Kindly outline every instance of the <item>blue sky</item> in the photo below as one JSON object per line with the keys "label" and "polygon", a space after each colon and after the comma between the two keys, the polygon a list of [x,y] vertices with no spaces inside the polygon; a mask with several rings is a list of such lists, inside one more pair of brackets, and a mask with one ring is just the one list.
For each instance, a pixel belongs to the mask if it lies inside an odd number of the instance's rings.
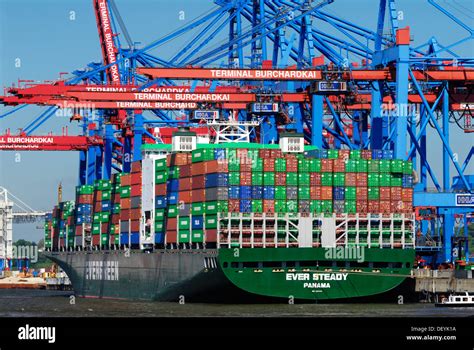
{"label": "blue sky", "polygon": [[[59,72],[70,72],[94,61],[100,61],[101,56],[95,20],[90,0],[0,0],[0,86],[9,86],[20,78],[41,81],[59,78]],[[78,169],[78,154],[74,152],[20,152],[20,160],[14,152],[1,152],[0,157],[0,185],[6,187],[37,210],[49,210],[56,202],[56,189],[59,182],[63,182],[63,199],[73,199]],[[115,0],[133,40],[144,45],[182,26],[194,18],[216,6],[209,0]],[[403,12],[404,19],[400,22],[400,26],[410,25],[415,45],[424,42],[435,35],[441,43],[448,44],[468,34],[429,5],[426,0],[399,0],[398,9]],[[375,30],[378,5],[376,0],[337,0],[324,10],[363,26]],[[42,111],[41,107],[31,106],[0,121],[1,133],[7,128],[14,132],[23,127]],[[474,28],[474,4],[469,0],[437,1],[469,25]],[[451,135],[454,150],[463,161],[466,151],[473,143],[473,138],[453,127]],[[69,134],[78,134],[77,127],[58,117],[54,117],[37,130],[35,134],[45,134],[51,131],[60,135],[62,126],[69,126]],[[34,225],[15,225],[15,238],[40,239],[43,231],[34,229]],[[429,136],[430,159],[435,169],[439,169],[441,146],[438,138]],[[169,58],[181,48],[183,42],[182,38],[154,51],[154,55]],[[474,57],[474,48],[472,43],[460,46],[455,52],[465,57]],[[21,59],[21,67],[15,67],[16,58]],[[180,11],[184,11],[185,19],[180,21]],[[0,107],[0,114],[7,112],[6,108]],[[470,173],[474,172],[471,164]]]}

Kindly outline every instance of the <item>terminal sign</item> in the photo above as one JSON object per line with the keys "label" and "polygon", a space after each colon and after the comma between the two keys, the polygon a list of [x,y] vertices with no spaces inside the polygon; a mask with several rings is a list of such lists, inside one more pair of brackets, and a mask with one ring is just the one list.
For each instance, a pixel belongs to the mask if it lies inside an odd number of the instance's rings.
{"label": "terminal sign", "polygon": [[469,206],[474,207],[474,194],[456,194],[456,206]]}

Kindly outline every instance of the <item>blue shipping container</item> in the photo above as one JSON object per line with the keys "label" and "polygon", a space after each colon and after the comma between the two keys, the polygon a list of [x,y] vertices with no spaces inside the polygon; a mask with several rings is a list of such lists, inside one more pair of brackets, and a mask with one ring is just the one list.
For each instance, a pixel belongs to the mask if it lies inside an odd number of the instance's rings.
{"label": "blue shipping container", "polygon": [[165,196],[156,196],[155,201],[155,208],[158,209],[162,209],[166,208],[167,204],[167,200]]}
{"label": "blue shipping container", "polygon": [[204,222],[203,216],[192,216],[192,229],[202,229],[203,227],[203,220]]}
{"label": "blue shipping container", "polygon": [[111,201],[109,200],[104,201],[100,202],[102,203],[101,205],[102,211],[109,211],[111,208]]}
{"label": "blue shipping container", "polygon": [[328,153],[326,149],[322,149],[320,150],[319,151],[319,158],[324,159],[328,158]]}
{"label": "blue shipping container", "polygon": [[155,231],[155,244],[160,244],[164,243],[164,233],[160,232],[161,233],[156,233]]}
{"label": "blue shipping container", "polygon": [[137,232],[132,232],[131,235],[131,243],[134,244],[139,244],[139,233]]}
{"label": "blue shipping container", "polygon": [[229,186],[228,191],[229,189],[229,199],[239,199],[240,197],[240,187],[238,186]]}
{"label": "blue shipping container", "polygon": [[120,236],[120,244],[129,244],[129,234],[127,233],[121,233]]}
{"label": "blue shipping container", "polygon": [[252,186],[252,199],[262,199],[263,197],[263,186]]}
{"label": "blue shipping container", "polygon": [[336,200],[344,200],[345,198],[345,188],[343,187],[333,187],[333,199]]}
{"label": "blue shipping container", "polygon": [[404,174],[402,177],[402,187],[405,188],[409,188],[413,187],[413,176],[411,175]]}
{"label": "blue shipping container", "polygon": [[206,188],[213,187],[223,187],[228,186],[228,174],[226,173],[211,173],[213,174],[209,174],[205,175],[205,186]]}
{"label": "blue shipping container", "polygon": [[170,192],[168,196],[168,204],[170,205],[174,205],[178,203],[178,192]]}
{"label": "blue shipping container", "polygon": [[372,159],[383,159],[383,150],[372,150]]}
{"label": "blue shipping container", "polygon": [[388,160],[393,159],[394,155],[394,154],[393,150],[383,150],[383,159]]}
{"label": "blue shipping container", "polygon": [[275,197],[275,187],[273,186],[264,186],[263,189],[263,199],[274,199]]}
{"label": "blue shipping container", "polygon": [[179,190],[179,179],[172,179],[167,181],[167,191],[170,192],[178,192]]}
{"label": "blue shipping container", "polygon": [[225,149],[220,149],[218,148],[214,150],[214,158],[215,160],[226,159],[226,153]]}
{"label": "blue shipping container", "polygon": [[240,199],[251,199],[252,197],[252,186],[240,186]]}
{"label": "blue shipping container", "polygon": [[241,200],[240,201],[240,212],[247,213],[251,212],[252,211],[251,204],[251,200],[245,199]]}

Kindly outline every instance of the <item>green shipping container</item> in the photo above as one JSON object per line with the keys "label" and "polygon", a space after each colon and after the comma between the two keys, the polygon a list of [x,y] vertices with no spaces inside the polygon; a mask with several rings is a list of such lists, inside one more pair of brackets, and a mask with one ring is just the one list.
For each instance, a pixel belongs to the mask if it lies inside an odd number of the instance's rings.
{"label": "green shipping container", "polygon": [[101,190],[111,190],[111,182],[108,180],[97,180],[96,179],[95,184],[96,189]]}
{"label": "green shipping container", "polygon": [[120,193],[120,197],[123,198],[129,198],[131,193],[131,187],[129,186],[123,186],[125,187],[121,187]]}
{"label": "green shipping container", "polygon": [[345,185],[345,173],[333,173],[333,186],[341,186],[341,187]]}
{"label": "green shipping container", "polygon": [[298,199],[303,200],[309,200],[310,198],[310,187],[306,186],[302,186],[298,187]]}
{"label": "green shipping container", "polygon": [[173,179],[178,179],[180,174],[180,168],[177,166],[173,167],[170,167],[168,173],[168,178]]}
{"label": "green shipping container", "polygon": [[268,186],[274,186],[275,182],[274,172],[264,172],[263,175],[263,185]]}
{"label": "green shipping container", "polygon": [[380,161],[379,167],[379,171],[382,173],[389,173],[390,171],[391,165],[391,161],[389,160],[380,160],[379,163]]}
{"label": "green shipping container", "polygon": [[361,151],[359,150],[351,150],[350,153],[350,159],[361,159]]}
{"label": "green shipping container", "polygon": [[391,164],[390,171],[393,173],[403,173],[404,166],[403,161],[404,160],[397,159],[393,159],[395,160],[391,160]]}
{"label": "green shipping container", "polygon": [[290,213],[297,213],[298,211],[298,201],[296,200],[288,200],[287,203],[287,212]]}
{"label": "green shipping container", "polygon": [[155,232],[164,232],[164,222],[162,221],[160,222],[155,222]]}
{"label": "green shipping container", "polygon": [[161,172],[167,170],[167,163],[166,158],[161,158],[163,159],[159,159],[155,160],[155,172]]}
{"label": "green shipping container", "polygon": [[191,234],[192,242],[195,243],[200,243],[204,242],[204,235],[203,230],[192,230]]}
{"label": "green shipping container", "polygon": [[93,194],[94,188],[94,186],[88,185],[81,185],[83,186],[78,186],[76,190],[76,193],[82,195],[89,194]]}
{"label": "green shipping container", "polygon": [[92,234],[100,234],[100,224],[93,224],[92,227]]}
{"label": "green shipping container", "polygon": [[286,198],[286,186],[275,186],[275,199],[280,200],[285,200]]}
{"label": "green shipping container", "polygon": [[319,200],[312,200],[310,203],[310,209],[311,213],[321,213],[321,201]]}
{"label": "green shipping container", "polygon": [[120,214],[121,209],[120,204],[121,203],[115,203],[113,207],[113,214]]}
{"label": "green shipping container", "polygon": [[109,235],[105,234],[101,234],[101,245],[109,245]]}
{"label": "green shipping container", "polygon": [[379,173],[369,173],[367,183],[369,187],[376,187],[380,186],[380,182],[381,174]]}
{"label": "green shipping container", "polygon": [[169,206],[168,207],[168,217],[173,218],[177,216],[178,212],[177,205],[171,205]]}
{"label": "green shipping container", "polygon": [[275,200],[275,212],[278,213],[286,213],[287,211],[287,204],[286,200]]}
{"label": "green shipping container", "polygon": [[298,184],[298,173],[294,172],[287,172],[286,175],[286,185],[289,186],[297,186]]}
{"label": "green shipping container", "polygon": [[363,173],[368,171],[368,161],[364,159],[358,159],[356,163],[356,172]]}
{"label": "green shipping container", "polygon": [[256,186],[260,186],[263,185],[263,173],[261,172],[252,172],[252,185]]}
{"label": "green shipping container", "polygon": [[103,223],[109,222],[109,220],[110,214],[107,212],[102,212],[100,216],[100,220],[99,221]]}
{"label": "green shipping container", "polygon": [[240,173],[238,172],[229,172],[228,179],[229,185],[240,185]]}
{"label": "green shipping container", "polygon": [[348,213],[356,213],[357,209],[356,202],[355,200],[346,200],[345,203],[345,212]]}
{"label": "green shipping container", "polygon": [[310,171],[311,159],[307,159],[303,158],[298,160],[298,172],[302,173],[306,173]]}
{"label": "green shipping container", "polygon": [[102,191],[102,201],[106,200],[110,200],[111,198],[111,191]]}
{"label": "green shipping container", "polygon": [[319,159],[311,159],[309,160],[310,164],[309,166],[310,168],[310,172],[320,172],[321,170],[321,160]]}
{"label": "green shipping container", "polygon": [[228,201],[224,200],[222,200],[217,202],[217,208],[219,213],[223,213],[227,214],[229,210],[228,209]]}
{"label": "green shipping container", "polygon": [[356,200],[356,187],[351,186],[349,187],[345,187],[345,199],[348,200]]}
{"label": "green shipping container", "polygon": [[204,212],[204,204],[201,202],[195,202],[197,203],[192,203],[191,212],[192,215],[202,215]]}
{"label": "green shipping container", "polygon": [[258,200],[252,200],[251,204],[252,206],[252,212],[257,213],[262,213],[263,211],[263,202],[264,201],[256,199]]}
{"label": "green shipping container", "polygon": [[228,159],[228,168],[229,172],[239,172],[240,170],[240,160],[235,156],[233,157]]}
{"label": "green shipping container", "polygon": [[213,160],[214,160],[214,149],[210,148],[212,149],[197,149],[192,151],[192,161],[193,163],[206,161]]}
{"label": "green shipping container", "polygon": [[302,173],[298,173],[298,185],[301,186],[309,186],[310,184],[310,173],[308,172],[304,172]]}
{"label": "green shipping container", "polygon": [[164,171],[160,171],[155,174],[155,183],[157,184],[161,184],[166,183],[166,182],[168,178],[168,173]]}
{"label": "green shipping container", "polygon": [[332,186],[333,184],[333,173],[326,172],[322,172],[324,173],[321,173],[321,185],[324,186]]}
{"label": "green shipping container", "polygon": [[165,209],[156,209],[155,214],[155,221],[163,221],[165,216]]}
{"label": "green shipping container", "polygon": [[190,226],[190,218],[188,217],[180,217],[179,220],[178,224],[178,228],[181,230],[189,230]]}
{"label": "green shipping container", "polygon": [[282,158],[277,158],[275,161],[275,171],[278,172],[286,172],[286,159]]}
{"label": "green shipping container", "polygon": [[332,213],[333,211],[333,205],[332,200],[321,200],[321,212],[324,213]]}
{"label": "green shipping container", "polygon": [[402,187],[402,174],[391,174],[390,179],[390,186],[395,187]]}
{"label": "green shipping container", "polygon": [[386,187],[390,186],[391,173],[381,173],[379,177],[379,185],[382,187]]}
{"label": "green shipping container", "polygon": [[347,159],[345,162],[345,168],[346,172],[356,172],[357,166],[357,160],[353,159]]}
{"label": "green shipping container", "polygon": [[403,174],[406,174],[411,175],[413,172],[413,165],[412,161],[404,161],[403,166]]}
{"label": "green shipping container", "polygon": [[368,190],[368,200],[379,200],[380,192],[380,191],[379,187],[369,187]]}
{"label": "green shipping container", "polygon": [[368,172],[370,173],[374,173],[374,172],[378,173],[380,168],[380,161],[378,160],[368,160]]}
{"label": "green shipping container", "polygon": [[330,159],[337,159],[339,155],[339,154],[338,150],[332,149],[328,149],[327,152],[327,158]]}
{"label": "green shipping container", "polygon": [[205,222],[205,228],[208,229],[216,229],[217,227],[217,215],[206,215]]}
{"label": "green shipping container", "polygon": [[178,243],[189,243],[189,229],[185,230],[187,231],[180,231],[178,237]]}
{"label": "green shipping container", "polygon": [[204,212],[206,215],[213,214],[217,214],[218,210],[218,202],[216,201],[210,201],[212,202],[208,202],[204,203]]}
{"label": "green shipping container", "polygon": [[252,160],[252,171],[255,172],[262,172],[263,170],[263,160],[264,159],[260,158],[253,157]]}

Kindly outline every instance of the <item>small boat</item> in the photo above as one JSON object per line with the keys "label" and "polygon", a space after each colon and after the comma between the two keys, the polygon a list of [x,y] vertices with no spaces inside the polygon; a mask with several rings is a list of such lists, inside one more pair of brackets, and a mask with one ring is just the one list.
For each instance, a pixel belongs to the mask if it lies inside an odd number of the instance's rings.
{"label": "small boat", "polygon": [[440,303],[436,303],[435,306],[440,307],[474,307],[474,295],[470,295],[467,291],[464,295],[451,295],[447,298],[443,298],[441,302]]}

